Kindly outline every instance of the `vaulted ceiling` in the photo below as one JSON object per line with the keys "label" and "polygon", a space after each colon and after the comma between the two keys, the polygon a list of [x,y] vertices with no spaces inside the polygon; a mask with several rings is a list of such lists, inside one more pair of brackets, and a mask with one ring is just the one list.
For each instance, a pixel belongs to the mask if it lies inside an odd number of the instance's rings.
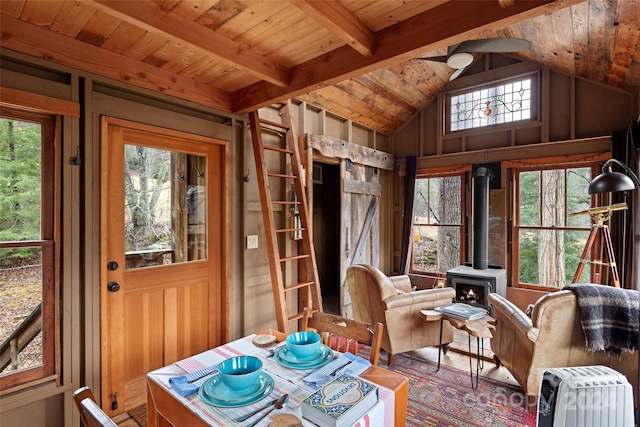
{"label": "vaulted ceiling", "polygon": [[392,134],[444,88],[454,70],[443,63],[413,59],[422,56],[444,55],[447,47],[465,40],[501,37],[522,37],[532,42],[532,49],[511,54],[518,59],[532,61],[559,71],[628,90],[640,88],[640,51],[638,45],[640,21],[640,0],[477,0],[473,1],[421,0],[141,0],[131,1],[109,0],[0,0],[0,46],[233,113],[244,113],[294,96],[386,134]]}

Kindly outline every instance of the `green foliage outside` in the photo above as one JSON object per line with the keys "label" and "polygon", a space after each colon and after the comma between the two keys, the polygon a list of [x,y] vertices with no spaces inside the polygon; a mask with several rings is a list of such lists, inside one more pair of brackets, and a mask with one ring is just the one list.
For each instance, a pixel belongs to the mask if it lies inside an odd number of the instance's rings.
{"label": "green foliage outside", "polygon": [[[40,232],[41,216],[41,126],[37,124],[5,119],[0,119],[0,241],[16,241],[37,240],[41,238]],[[13,260],[33,257],[37,255],[33,249],[25,248],[9,250],[0,260],[1,264],[6,265],[11,264]]]}
{"label": "green foliage outside", "polygon": [[[588,192],[588,186],[591,179],[591,168],[573,168],[566,170],[565,178],[566,194],[566,209],[567,215],[563,223],[554,225],[559,228],[566,227],[574,227],[583,228],[587,230],[564,230],[564,254],[558,254],[564,256],[565,270],[565,284],[571,283],[577,267],[589,233],[590,223],[589,215],[568,216],[569,213],[587,210],[590,206],[590,198]],[[521,227],[531,226],[535,227],[543,225],[540,209],[542,192],[555,190],[546,186],[542,171],[520,172],[520,212],[519,223]],[[540,232],[535,229],[520,228],[520,236],[519,277],[521,283],[539,284],[539,269],[545,267],[540,265],[538,255],[540,240]],[[581,282],[588,282],[590,274],[587,264],[581,277]]]}

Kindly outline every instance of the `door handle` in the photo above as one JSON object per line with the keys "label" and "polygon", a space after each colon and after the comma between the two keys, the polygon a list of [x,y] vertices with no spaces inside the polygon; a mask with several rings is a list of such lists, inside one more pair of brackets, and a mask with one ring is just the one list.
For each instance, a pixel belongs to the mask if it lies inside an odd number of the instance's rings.
{"label": "door handle", "polygon": [[107,286],[108,291],[112,292],[116,292],[120,289],[120,285],[116,282],[109,282]]}

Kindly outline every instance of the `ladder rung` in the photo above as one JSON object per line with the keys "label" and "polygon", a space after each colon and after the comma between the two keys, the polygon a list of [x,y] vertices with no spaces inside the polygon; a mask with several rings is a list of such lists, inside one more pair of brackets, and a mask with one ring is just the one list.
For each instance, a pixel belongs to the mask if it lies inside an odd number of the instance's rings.
{"label": "ladder rung", "polygon": [[289,154],[293,154],[293,151],[284,148],[278,147],[265,145],[262,147],[266,150],[268,150],[282,153]]}
{"label": "ladder rung", "polygon": [[266,124],[270,126],[277,127],[283,129],[290,129],[290,126],[285,124],[274,122],[265,119],[261,119],[259,120],[261,124]]}
{"label": "ladder rung", "polygon": [[273,173],[268,173],[267,175],[270,177],[276,177],[288,179],[297,179],[298,177],[294,175],[290,175]]}
{"label": "ladder rung", "polygon": [[303,282],[305,283],[300,283],[293,285],[285,287],[284,290],[286,292],[299,289],[305,287],[307,287],[313,284],[315,282]]}
{"label": "ladder rung", "polygon": [[302,254],[304,255],[299,255],[280,259],[280,262],[285,262],[302,259],[308,258],[311,256],[307,254]]}
{"label": "ladder rung", "polygon": [[303,227],[301,228],[290,228],[280,229],[276,230],[276,232],[281,233],[285,232],[302,231],[306,230],[307,229]]}
{"label": "ladder rung", "polygon": [[304,315],[304,313],[299,313],[295,315],[293,315],[288,317],[288,321],[291,322],[295,320],[297,320],[302,319],[302,318]]}
{"label": "ladder rung", "polygon": [[298,201],[272,201],[272,204],[287,205],[299,205],[302,203]]}

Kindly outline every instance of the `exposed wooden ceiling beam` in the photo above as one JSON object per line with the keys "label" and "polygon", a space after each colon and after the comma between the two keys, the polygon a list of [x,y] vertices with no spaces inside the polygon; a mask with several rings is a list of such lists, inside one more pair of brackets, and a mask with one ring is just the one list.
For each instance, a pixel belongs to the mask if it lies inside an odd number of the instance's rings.
{"label": "exposed wooden ceiling beam", "polygon": [[90,0],[96,7],[105,7],[109,13],[123,20],[134,24],[148,31],[164,33],[176,38],[205,52],[212,57],[218,60],[264,80],[279,87],[286,87],[290,81],[290,73],[288,69],[258,53],[249,49],[244,48],[237,43],[205,27],[183,18],[164,9],[154,2],[110,0]]}
{"label": "exposed wooden ceiling beam", "polygon": [[370,56],[354,56],[351,47],[342,47],[293,68],[291,84],[285,88],[279,88],[265,82],[260,82],[232,93],[232,110],[237,113],[243,113],[294,97],[384,67],[401,60],[407,60],[424,51],[440,49],[456,43],[482,36],[485,32],[507,27],[521,21],[579,3],[585,0],[519,0],[504,8],[498,1],[458,1],[448,2],[376,33],[376,52]]}
{"label": "exposed wooden ceiling beam", "polygon": [[194,102],[206,106],[229,112],[231,106],[229,93],[185,77],[153,66],[47,30],[38,26],[30,24],[4,14],[0,14],[0,27],[2,31],[1,47],[13,50],[54,62],[87,71],[119,81]]}
{"label": "exposed wooden ceiling beam", "polygon": [[292,3],[332,32],[339,37],[357,51],[366,56],[372,55],[375,47],[375,36],[371,30],[354,15],[337,1],[333,0],[291,0]]}

